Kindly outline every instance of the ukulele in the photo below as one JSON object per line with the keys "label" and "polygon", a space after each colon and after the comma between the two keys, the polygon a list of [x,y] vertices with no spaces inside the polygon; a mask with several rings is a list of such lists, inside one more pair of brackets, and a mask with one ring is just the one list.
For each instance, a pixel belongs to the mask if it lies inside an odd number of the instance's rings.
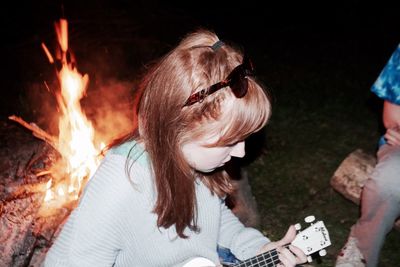
{"label": "ukulele", "polygon": [[[298,232],[295,238],[291,243],[293,245],[301,249],[307,256],[308,263],[312,261],[311,254],[318,252],[320,256],[325,256],[326,252],[325,248],[331,245],[329,234],[322,220],[314,223],[316,217],[312,216],[305,217],[305,222],[310,224],[307,228],[300,232],[301,226],[299,223],[294,226]],[[272,267],[277,266],[280,262],[276,249],[274,249],[232,265],[224,265],[222,266],[247,267]],[[216,264],[205,258],[198,257],[193,259],[184,265],[183,267],[215,267]]]}

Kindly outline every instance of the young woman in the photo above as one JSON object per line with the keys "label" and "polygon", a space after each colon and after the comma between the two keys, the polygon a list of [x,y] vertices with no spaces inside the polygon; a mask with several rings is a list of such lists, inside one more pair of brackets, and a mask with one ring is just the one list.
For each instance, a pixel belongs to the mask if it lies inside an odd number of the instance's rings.
{"label": "young woman", "polygon": [[95,174],[87,185],[78,207],[74,210],[47,256],[43,265],[48,266],[182,266],[201,256],[216,265],[221,264],[217,251],[219,247],[228,248],[238,260],[243,260],[276,248],[282,266],[292,266],[307,261],[304,252],[293,246],[283,247],[294,239],[295,231],[292,225],[286,236],[278,242],[272,242],[255,229],[245,227],[224,204],[224,197],[233,190],[228,176],[224,170],[224,164],[234,157],[245,156],[244,141],[248,136],[264,127],[270,115],[270,102],[262,87],[254,80],[252,63],[237,50],[220,41],[214,33],[204,30],[200,30],[185,37],[179,45],[155,64],[143,78],[140,88],[141,96],[138,106],[138,126],[136,130],[113,144]]}

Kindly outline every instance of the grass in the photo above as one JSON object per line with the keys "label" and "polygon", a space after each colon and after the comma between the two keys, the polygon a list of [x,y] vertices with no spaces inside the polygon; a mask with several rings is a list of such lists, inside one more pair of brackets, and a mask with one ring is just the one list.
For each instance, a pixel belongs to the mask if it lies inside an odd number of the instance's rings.
{"label": "grass", "polygon": [[[281,58],[264,55],[261,61],[268,62],[261,78],[270,88],[274,100],[272,117],[265,130],[264,147],[259,156],[246,167],[261,216],[261,230],[273,239],[282,238],[289,224],[301,222],[305,225],[303,218],[312,214],[319,220],[324,220],[333,244],[327,250],[328,254],[313,264],[317,266],[333,266],[336,255],[345,242],[351,226],[358,218],[359,208],[332,189],[329,182],[336,169],[347,155],[358,148],[374,154],[377,139],[380,135],[380,103],[368,90],[385,62],[383,50],[381,58],[370,59],[372,63],[363,65],[359,60],[371,51],[360,46],[345,42],[327,40],[299,49],[299,55],[281,53]],[[397,266],[400,261],[399,247],[400,243],[400,232],[393,231],[388,235],[381,257],[380,266]],[[321,50],[330,51],[330,55],[319,58]],[[317,54],[298,64],[309,53]],[[251,146],[260,141],[258,136],[257,142],[250,142]],[[386,55],[390,55],[391,51],[387,48]],[[385,49],[376,45],[375,49]],[[351,58],[356,51],[358,56]],[[271,54],[277,51],[266,51]]]}

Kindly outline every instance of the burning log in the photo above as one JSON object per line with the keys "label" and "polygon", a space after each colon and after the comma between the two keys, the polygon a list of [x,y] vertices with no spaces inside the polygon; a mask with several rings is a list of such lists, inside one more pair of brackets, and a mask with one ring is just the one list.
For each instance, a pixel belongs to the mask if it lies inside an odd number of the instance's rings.
{"label": "burning log", "polygon": [[[360,204],[360,200],[362,188],[366,182],[374,168],[376,164],[376,158],[373,156],[359,149],[357,149],[348,155],[342,162],[335,172],[331,179],[330,183],[334,189],[345,197],[353,202],[358,205]],[[394,225],[395,229],[400,231],[400,218]]]}
{"label": "burning log", "polygon": [[54,149],[58,150],[58,142],[57,138],[50,135],[35,124],[33,123],[29,123],[25,122],[22,118],[12,115],[13,116],[9,116],[9,119],[17,122],[26,128],[32,131],[33,135],[38,138],[46,142],[51,145]]}
{"label": "burning log", "polygon": [[[59,158],[59,154],[52,146],[33,137],[18,127],[6,122],[2,122],[0,134],[2,150],[0,150],[0,239],[0,266],[39,266],[62,225],[72,209],[73,203],[60,208],[49,210],[50,207],[43,206],[43,201],[46,189],[46,182],[50,179],[48,175],[36,175],[49,167]],[[43,209],[47,209],[47,216],[42,215]]]}

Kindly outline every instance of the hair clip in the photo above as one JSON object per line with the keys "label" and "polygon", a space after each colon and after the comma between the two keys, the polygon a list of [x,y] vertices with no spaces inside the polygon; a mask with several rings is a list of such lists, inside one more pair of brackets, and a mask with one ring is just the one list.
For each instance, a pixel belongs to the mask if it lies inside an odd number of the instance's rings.
{"label": "hair clip", "polygon": [[211,47],[212,48],[214,52],[218,50],[220,47],[224,45],[224,44],[225,43],[220,40],[218,40],[218,41],[214,43]]}

